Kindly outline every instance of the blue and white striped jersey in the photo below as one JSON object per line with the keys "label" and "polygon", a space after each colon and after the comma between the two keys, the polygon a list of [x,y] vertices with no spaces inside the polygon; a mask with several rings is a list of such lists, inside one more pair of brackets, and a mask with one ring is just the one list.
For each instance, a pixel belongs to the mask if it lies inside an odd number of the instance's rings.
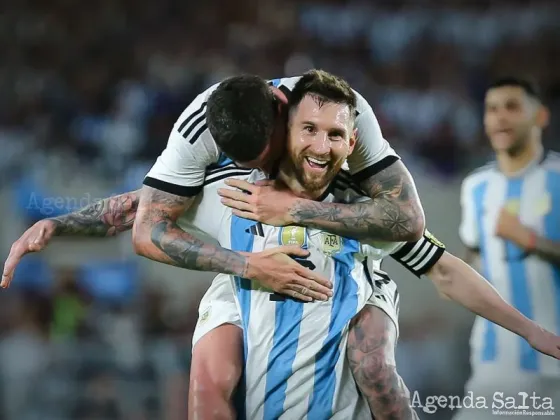
{"label": "blue and white striped jersey", "polygon": [[[298,245],[308,249],[311,255],[300,263],[331,279],[334,285],[334,297],[327,302],[302,303],[276,294],[248,280],[221,275],[216,278],[201,304],[199,323],[195,332],[195,341],[211,328],[226,322],[241,326],[244,332],[246,363],[246,418],[257,419],[280,418],[309,418],[370,419],[371,415],[366,402],[357,392],[355,383],[345,357],[347,334],[350,321],[366,304],[377,306],[387,313],[398,329],[397,317],[399,300],[396,285],[385,273],[379,271],[380,260],[394,250],[400,261],[417,275],[424,274],[437,260],[444,249],[427,233],[422,240],[412,244],[379,244],[375,247],[329,233],[297,226],[279,227],[268,226],[234,216],[231,210],[221,204],[215,189],[223,187],[226,178],[235,177],[254,182],[265,178],[261,171],[242,169],[224,160],[222,168],[208,169],[205,186],[192,207],[179,221],[180,226],[188,229],[192,226],[219,241],[221,245],[238,251],[257,252],[287,244]],[[342,171],[334,180],[324,200],[348,203],[369,200],[351,180],[348,173]]]}
{"label": "blue and white striped jersey", "polygon": [[[552,151],[543,155],[515,177],[508,178],[500,172],[495,164],[490,164],[475,171],[464,180],[462,188],[462,222],[460,228],[460,237],[467,247],[479,249],[481,257],[481,271],[503,297],[525,315],[556,334],[560,334],[560,268],[532,255],[528,255],[511,242],[502,240],[495,235],[497,219],[500,209],[505,206],[518,215],[522,223],[548,239],[560,241],[560,156]],[[521,371],[555,375],[560,374],[560,363],[555,359],[539,354],[522,338],[478,316],[475,322],[471,339],[473,367],[483,364],[493,364]]]}

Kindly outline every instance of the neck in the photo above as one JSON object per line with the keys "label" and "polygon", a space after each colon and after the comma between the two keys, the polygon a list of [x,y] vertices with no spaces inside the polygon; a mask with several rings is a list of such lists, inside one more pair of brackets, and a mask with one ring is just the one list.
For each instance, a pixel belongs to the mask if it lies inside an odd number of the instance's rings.
{"label": "neck", "polygon": [[531,139],[524,148],[517,153],[513,155],[506,151],[498,152],[497,155],[497,160],[500,171],[509,176],[517,174],[533,162],[542,151],[542,146],[540,142],[535,139]]}
{"label": "neck", "polygon": [[305,189],[297,179],[290,167],[291,165],[284,162],[280,166],[278,174],[278,179],[284,183],[297,197],[313,200],[316,200],[324,194],[328,187],[328,186],[320,190],[314,191],[309,191]]}

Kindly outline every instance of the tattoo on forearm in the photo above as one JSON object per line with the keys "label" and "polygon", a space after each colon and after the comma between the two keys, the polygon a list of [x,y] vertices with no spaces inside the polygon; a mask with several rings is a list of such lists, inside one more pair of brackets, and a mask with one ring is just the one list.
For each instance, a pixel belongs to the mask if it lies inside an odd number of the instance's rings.
{"label": "tattoo on forearm", "polygon": [[364,182],[361,188],[372,198],[370,202],[350,204],[322,203],[299,199],[291,214],[296,223],[319,229],[327,230],[340,235],[360,239],[366,239],[382,241],[410,241],[417,240],[423,229],[424,215],[412,180],[401,162],[397,162]]}
{"label": "tattoo on forearm", "polygon": [[155,253],[145,250],[145,256],[155,260],[176,266],[192,270],[213,272],[237,275],[242,277],[246,274],[247,262],[244,256],[227,249],[208,244],[180,228],[175,221],[179,213],[183,211],[190,198],[176,196],[153,189],[147,189],[146,203],[149,203],[148,208],[141,212],[141,220],[137,221],[149,234],[151,242],[161,253]]}
{"label": "tattoo on forearm", "polygon": [[355,322],[351,327],[347,346],[349,363],[355,380],[361,393],[366,397],[371,411],[377,420],[418,420],[418,417],[411,405],[410,394],[401,377],[398,375],[394,361],[394,348],[396,340],[396,333],[394,325],[382,311],[375,308],[362,310]]}
{"label": "tattoo on forearm", "polygon": [[114,236],[122,232],[132,228],[136,214],[139,200],[139,191],[134,191],[128,193],[108,198],[94,203],[80,210],[63,216],[52,218],[56,225],[55,234],[59,236],[86,236],[97,237]]}
{"label": "tattoo on forearm", "polygon": [[555,241],[550,240],[542,237],[537,238],[536,247],[534,253],[552,264],[557,265],[560,269],[560,243]]}

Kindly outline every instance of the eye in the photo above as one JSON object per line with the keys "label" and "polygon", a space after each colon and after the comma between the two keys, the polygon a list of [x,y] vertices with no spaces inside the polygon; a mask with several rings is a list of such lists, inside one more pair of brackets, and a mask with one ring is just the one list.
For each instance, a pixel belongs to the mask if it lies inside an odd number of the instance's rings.
{"label": "eye", "polygon": [[313,133],[314,131],[314,127],[309,125],[304,127],[304,131],[305,131],[309,133]]}

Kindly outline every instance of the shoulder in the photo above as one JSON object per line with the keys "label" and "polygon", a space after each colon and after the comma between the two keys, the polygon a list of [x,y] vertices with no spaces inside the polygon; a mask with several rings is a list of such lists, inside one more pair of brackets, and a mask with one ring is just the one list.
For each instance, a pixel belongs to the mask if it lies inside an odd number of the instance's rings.
{"label": "shoulder", "polygon": [[495,161],[492,161],[470,172],[463,180],[462,185],[463,190],[471,190],[481,184],[488,180],[496,173],[497,169],[497,165]]}
{"label": "shoulder", "polygon": [[542,167],[546,170],[557,174],[560,174],[560,153],[553,151],[548,151],[546,154],[544,159],[542,163]]}

